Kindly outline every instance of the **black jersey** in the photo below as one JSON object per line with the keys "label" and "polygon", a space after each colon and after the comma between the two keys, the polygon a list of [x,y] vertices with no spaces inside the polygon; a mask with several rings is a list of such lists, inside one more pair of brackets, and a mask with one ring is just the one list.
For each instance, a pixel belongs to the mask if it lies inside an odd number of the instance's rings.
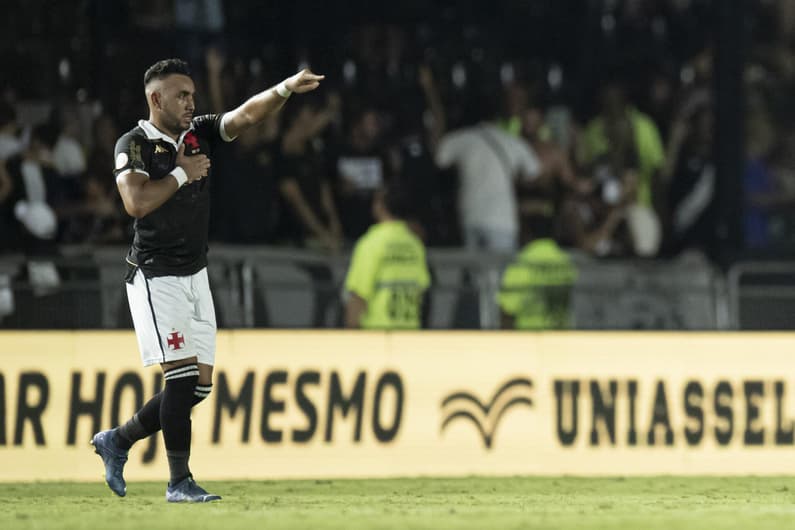
{"label": "black jersey", "polygon": [[[162,205],[144,217],[136,219],[134,225],[134,239],[127,257],[128,262],[140,267],[147,277],[166,276],[170,275],[181,276],[194,274],[206,266],[210,202],[208,181],[212,174],[211,169],[207,177],[184,185]],[[160,131],[148,121],[140,120],[139,125],[118,139],[115,148],[114,176],[118,177],[129,172],[143,173],[153,180],[165,179],[175,167],[178,147],[184,143],[186,156],[204,154],[210,157],[219,140],[230,141],[221,128],[222,114],[199,116],[193,119],[191,128],[183,133],[177,142]]]}

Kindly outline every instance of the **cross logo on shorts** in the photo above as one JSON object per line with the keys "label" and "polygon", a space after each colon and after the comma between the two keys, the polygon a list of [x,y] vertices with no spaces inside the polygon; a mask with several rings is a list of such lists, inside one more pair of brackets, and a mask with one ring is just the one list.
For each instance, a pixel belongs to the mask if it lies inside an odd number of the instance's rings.
{"label": "cross logo on shorts", "polygon": [[167,343],[170,349],[175,350],[179,350],[184,346],[185,342],[182,333],[175,331],[168,335]]}

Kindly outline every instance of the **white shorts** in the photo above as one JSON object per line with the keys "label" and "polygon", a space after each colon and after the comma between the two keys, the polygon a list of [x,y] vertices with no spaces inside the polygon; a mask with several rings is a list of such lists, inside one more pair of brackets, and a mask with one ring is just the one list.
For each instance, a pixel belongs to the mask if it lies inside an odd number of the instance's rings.
{"label": "white shorts", "polygon": [[209,286],[207,270],[205,268],[190,276],[166,276],[146,279],[140,269],[136,271],[132,284],[126,283],[128,300],[140,351],[144,366],[196,357],[199,363],[213,365],[215,356],[216,322],[214,306]]}

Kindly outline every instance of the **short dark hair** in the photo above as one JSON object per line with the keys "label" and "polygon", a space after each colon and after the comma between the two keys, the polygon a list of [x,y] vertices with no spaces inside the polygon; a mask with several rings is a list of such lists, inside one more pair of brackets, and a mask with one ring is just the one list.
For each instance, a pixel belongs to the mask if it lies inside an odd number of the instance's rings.
{"label": "short dark hair", "polygon": [[188,76],[192,76],[187,62],[181,59],[174,58],[158,61],[147,69],[144,75],[144,86],[148,85],[153,80],[162,79],[172,74],[179,74]]}

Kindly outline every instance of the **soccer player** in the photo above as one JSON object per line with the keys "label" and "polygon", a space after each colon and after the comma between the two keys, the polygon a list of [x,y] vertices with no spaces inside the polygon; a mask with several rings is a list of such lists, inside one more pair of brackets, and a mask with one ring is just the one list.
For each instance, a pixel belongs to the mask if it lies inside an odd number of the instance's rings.
{"label": "soccer player", "polygon": [[305,70],[252,97],[235,109],[222,114],[195,116],[194,85],[187,63],[178,59],[166,59],[153,64],[144,74],[145,93],[150,112],[149,117],[119,139],[115,148],[115,178],[126,212],[135,218],[133,242],[126,259],[128,266],[126,289],[143,365],[160,364],[164,375],[164,389],[143,406],[130,420],[117,428],[97,433],[91,442],[104,462],[106,480],[111,490],[119,496],[127,494],[123,471],[130,447],[138,441],[162,429],[170,471],[170,478],[165,495],[168,502],[205,502],[220,499],[218,495],[209,494],[194,482],[189,466],[191,431],[190,409],[207,397],[211,390],[215,350],[216,319],[206,271],[211,169],[212,152],[219,141],[231,141],[242,132],[281,108],[291,93],[304,93],[316,89],[324,77]]}
{"label": "soccer player", "polygon": [[345,284],[347,298],[345,316],[346,328],[391,329],[416,329],[420,327],[423,294],[430,284],[430,276],[426,262],[424,245],[411,231],[404,220],[411,207],[412,199],[404,190],[389,184],[386,190],[376,195],[373,204],[373,215],[377,222],[358,240],[353,252]]}

